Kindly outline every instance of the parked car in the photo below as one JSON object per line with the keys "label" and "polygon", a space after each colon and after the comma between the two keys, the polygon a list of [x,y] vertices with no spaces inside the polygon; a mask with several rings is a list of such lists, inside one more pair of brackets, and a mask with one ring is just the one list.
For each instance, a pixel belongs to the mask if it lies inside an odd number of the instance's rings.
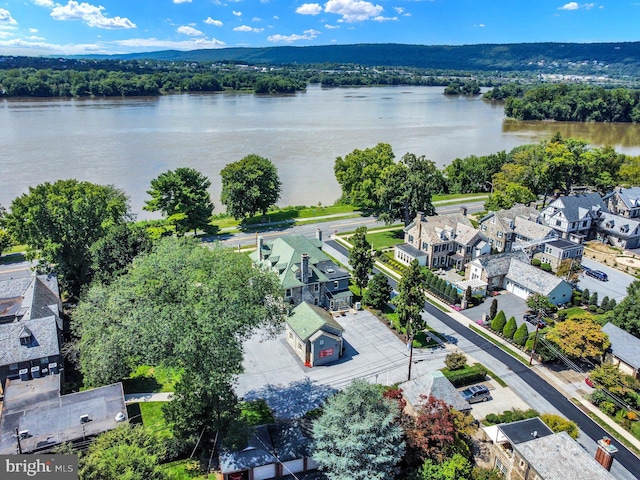
{"label": "parked car", "polygon": [[471,404],[483,401],[487,401],[491,399],[491,396],[488,388],[484,385],[479,385],[475,386],[472,386],[466,389],[461,392],[463,398]]}
{"label": "parked car", "polygon": [[542,319],[538,319],[537,315],[531,314],[525,314],[523,317],[524,320],[529,323],[533,325],[539,325],[540,328],[543,328],[547,326],[546,322]]}
{"label": "parked car", "polygon": [[597,270],[590,270],[592,269],[585,271],[585,274],[601,281],[608,281],[608,277],[607,274],[601,271]]}

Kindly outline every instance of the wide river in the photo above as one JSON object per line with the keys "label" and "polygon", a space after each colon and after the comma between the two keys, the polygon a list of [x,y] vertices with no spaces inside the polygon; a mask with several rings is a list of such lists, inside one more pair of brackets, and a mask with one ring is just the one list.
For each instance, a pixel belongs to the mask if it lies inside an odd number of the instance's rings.
{"label": "wide river", "polygon": [[151,214],[142,211],[151,179],[166,170],[184,166],[194,167],[212,180],[211,193],[218,213],[225,209],[219,204],[220,184],[219,172],[225,165],[253,153],[269,158],[277,167],[284,186],[280,205],[332,204],[341,194],[333,172],[334,158],[384,142],[391,144],[398,160],[407,152],[425,156],[441,167],[458,157],[488,154],[549,138],[558,130],[564,136],[580,136],[596,146],[613,145],[619,152],[640,155],[640,125],[531,122],[518,122],[505,119],[502,105],[486,103],[479,97],[444,97],[442,87],[376,87],[325,89],[312,85],[306,92],[288,96],[260,96],[249,94],[184,94],[151,98],[65,99],[13,99],[0,101],[0,204],[8,206],[12,199],[28,191],[28,187],[56,179],[73,178],[118,186],[130,196],[133,211],[141,218],[151,218]]}

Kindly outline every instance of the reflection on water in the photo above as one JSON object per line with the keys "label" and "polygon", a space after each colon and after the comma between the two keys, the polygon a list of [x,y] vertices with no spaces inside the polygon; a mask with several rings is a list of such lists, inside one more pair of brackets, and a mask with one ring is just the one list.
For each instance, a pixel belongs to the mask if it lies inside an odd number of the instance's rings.
{"label": "reflection on water", "polygon": [[510,134],[519,134],[532,139],[549,139],[558,131],[564,138],[571,137],[585,139],[595,146],[611,145],[627,154],[634,155],[640,154],[640,124],[618,123],[556,122],[522,121],[505,119],[502,128],[502,132]]}

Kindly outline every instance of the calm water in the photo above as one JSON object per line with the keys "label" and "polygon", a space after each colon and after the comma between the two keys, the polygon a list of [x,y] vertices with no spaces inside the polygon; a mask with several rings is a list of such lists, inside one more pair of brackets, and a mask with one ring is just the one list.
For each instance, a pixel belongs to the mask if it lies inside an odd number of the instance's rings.
{"label": "calm water", "polygon": [[219,201],[220,185],[219,172],[227,164],[254,152],[276,163],[284,187],[280,205],[331,203],[341,194],[333,173],[334,159],[357,148],[362,149],[384,142],[391,144],[398,159],[407,152],[426,156],[442,166],[459,157],[488,154],[549,138],[557,129],[565,136],[581,136],[596,145],[611,144],[623,153],[640,155],[640,125],[521,122],[505,120],[502,106],[485,103],[480,98],[444,97],[442,87],[383,87],[325,90],[313,85],[305,93],[289,96],[258,96],[246,94],[175,95],[156,98],[0,100],[0,162],[2,169],[0,204],[8,206],[13,198],[27,191],[30,185],[63,178],[75,178],[103,184],[115,184],[130,196],[133,209],[142,218],[150,218],[142,210],[150,180],[167,169],[188,165],[202,172],[212,180],[211,193],[218,213],[224,210]]}

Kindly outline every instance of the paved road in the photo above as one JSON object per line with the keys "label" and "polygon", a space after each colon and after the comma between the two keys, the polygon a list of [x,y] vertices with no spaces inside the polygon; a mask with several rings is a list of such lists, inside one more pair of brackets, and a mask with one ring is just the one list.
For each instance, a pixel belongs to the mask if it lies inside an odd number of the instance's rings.
{"label": "paved road", "polygon": [[608,275],[609,280],[605,282],[598,280],[582,273],[578,285],[583,290],[588,288],[591,293],[598,292],[598,298],[600,303],[605,296],[613,298],[619,303],[627,296],[627,286],[636,280],[633,276],[616,269],[595,261],[592,259],[583,258],[582,265],[591,269],[602,271]]}
{"label": "paved road", "polygon": [[[465,326],[456,321],[438,308],[427,302],[425,306],[425,312],[430,316],[436,319],[461,338],[466,340],[475,351],[471,354],[477,357],[478,352],[484,352],[503,365],[510,374],[507,378],[502,378],[527,401],[544,405],[543,401],[548,402],[553,408],[572,421],[576,422],[583,434],[587,436],[594,442],[606,436],[613,437],[594,422],[556,389],[540,377],[532,370]],[[613,436],[614,442],[619,450],[614,459],[628,472],[618,471],[617,478],[640,478],[640,460]],[[330,240],[327,244],[344,255],[349,254],[342,245]],[[529,387],[526,392],[519,391],[518,385],[525,385]],[[390,284],[396,289],[396,280],[389,278]],[[545,412],[550,409],[540,408]]]}

